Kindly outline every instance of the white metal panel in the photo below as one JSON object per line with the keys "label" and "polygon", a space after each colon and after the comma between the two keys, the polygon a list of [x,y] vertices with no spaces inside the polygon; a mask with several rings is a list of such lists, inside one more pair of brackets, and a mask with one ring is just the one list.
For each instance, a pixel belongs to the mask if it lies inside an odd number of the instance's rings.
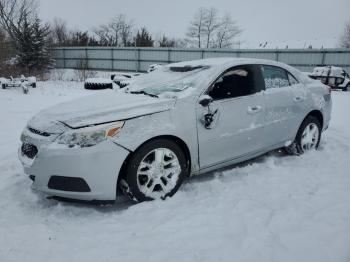
{"label": "white metal panel", "polygon": [[309,65],[317,65],[322,64],[322,53],[320,52],[309,52],[306,50],[305,52],[299,53],[301,52],[295,53],[288,52],[284,53],[281,52],[279,55],[279,61],[289,64],[294,65],[304,65],[302,64]]}

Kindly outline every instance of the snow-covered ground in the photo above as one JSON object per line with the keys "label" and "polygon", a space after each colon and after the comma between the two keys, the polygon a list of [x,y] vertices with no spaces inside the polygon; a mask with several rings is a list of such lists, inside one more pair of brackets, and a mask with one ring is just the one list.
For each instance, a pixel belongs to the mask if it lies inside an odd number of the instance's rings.
{"label": "snow-covered ground", "polygon": [[[83,84],[74,82],[38,82],[38,89],[31,89],[29,95],[23,95],[20,89],[0,90],[0,261],[46,261],[163,261],[224,261],[329,262],[350,262],[350,92],[333,92],[334,109],[331,126],[324,135],[320,150],[299,157],[285,156],[276,152],[268,154],[248,163],[219,172],[189,179],[174,197],[165,201],[155,201],[133,205],[126,201],[110,206],[102,207],[78,203],[66,203],[50,200],[30,189],[31,181],[24,175],[17,156],[20,134],[28,119],[39,110],[52,105],[99,91],[87,91],[82,88]],[[114,92],[110,90],[101,92]]]}

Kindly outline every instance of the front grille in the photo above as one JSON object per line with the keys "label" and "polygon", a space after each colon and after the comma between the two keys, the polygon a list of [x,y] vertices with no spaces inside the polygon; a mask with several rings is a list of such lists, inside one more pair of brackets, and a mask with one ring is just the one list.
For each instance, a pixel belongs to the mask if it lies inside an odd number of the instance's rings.
{"label": "front grille", "polygon": [[29,127],[28,126],[28,130],[33,133],[41,136],[49,137],[51,134],[46,132],[40,131],[36,129]]}
{"label": "front grille", "polygon": [[88,185],[84,179],[76,177],[53,176],[52,176],[51,176],[49,181],[48,184],[48,188],[55,190],[67,191],[74,192],[89,192],[91,191]]}
{"label": "front grille", "polygon": [[34,159],[38,152],[38,151],[37,147],[31,144],[27,143],[23,143],[21,147],[21,150],[22,154],[26,156],[31,159]]}

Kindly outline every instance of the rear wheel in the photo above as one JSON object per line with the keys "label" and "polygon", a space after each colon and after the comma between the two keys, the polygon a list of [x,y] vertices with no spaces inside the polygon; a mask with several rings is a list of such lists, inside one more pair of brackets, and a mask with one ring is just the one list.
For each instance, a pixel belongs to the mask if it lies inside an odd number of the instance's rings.
{"label": "rear wheel", "polygon": [[286,152],[290,154],[297,155],[303,154],[303,153],[308,151],[315,150],[318,148],[321,138],[321,134],[322,128],[320,122],[317,118],[312,116],[308,116],[303,122],[298,131],[295,141],[289,146],[285,148]]}
{"label": "rear wheel", "polygon": [[164,139],[158,139],[145,144],[139,148],[131,158],[126,169],[126,177],[120,181],[120,186],[125,194],[131,199],[139,202],[157,199],[164,199],[173,195],[174,195],[181,185],[183,180],[188,174],[189,170],[187,165],[187,161],[182,150],[177,144],[172,141]]}

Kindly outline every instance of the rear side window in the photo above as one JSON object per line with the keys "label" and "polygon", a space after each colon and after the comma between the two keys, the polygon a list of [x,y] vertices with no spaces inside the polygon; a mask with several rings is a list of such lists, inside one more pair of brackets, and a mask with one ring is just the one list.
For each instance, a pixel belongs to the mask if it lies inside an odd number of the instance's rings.
{"label": "rear side window", "polygon": [[262,73],[265,83],[265,87],[266,89],[275,88],[280,88],[285,87],[290,85],[287,71],[281,68],[274,66],[262,65],[261,68],[262,69]]}

